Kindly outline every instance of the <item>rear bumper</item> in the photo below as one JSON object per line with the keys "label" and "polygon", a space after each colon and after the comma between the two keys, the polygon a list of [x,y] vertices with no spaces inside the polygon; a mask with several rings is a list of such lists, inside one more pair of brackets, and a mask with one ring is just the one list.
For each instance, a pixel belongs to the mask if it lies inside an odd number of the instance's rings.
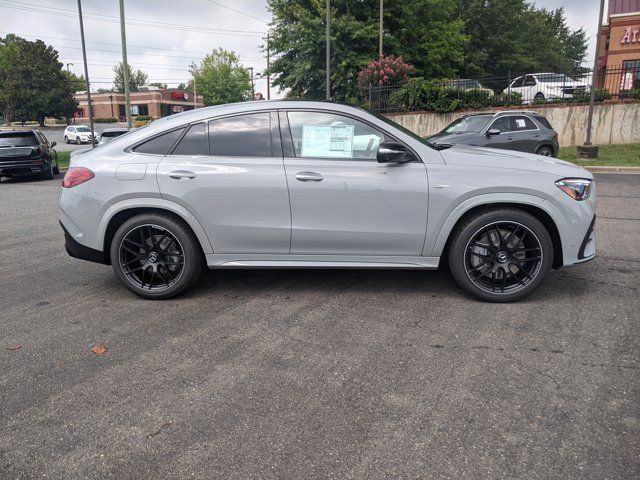
{"label": "rear bumper", "polygon": [[48,163],[40,159],[36,160],[5,161],[0,161],[0,176],[29,175],[45,172],[48,167]]}
{"label": "rear bumper", "polygon": [[74,239],[61,222],[59,222],[64,232],[65,238],[65,248],[68,254],[72,257],[79,259],[97,263],[108,264],[108,263],[105,259],[104,252],[92,249],[81,244]]}

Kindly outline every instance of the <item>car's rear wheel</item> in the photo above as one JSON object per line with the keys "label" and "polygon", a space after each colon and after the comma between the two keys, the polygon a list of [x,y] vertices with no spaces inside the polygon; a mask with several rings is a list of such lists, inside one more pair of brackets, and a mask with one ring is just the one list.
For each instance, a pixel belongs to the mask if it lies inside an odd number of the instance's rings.
{"label": "car's rear wheel", "polygon": [[40,172],[40,178],[42,179],[49,180],[54,178],[53,165],[53,163],[49,163],[49,164],[46,168],[41,174]]}
{"label": "car's rear wheel", "polygon": [[471,216],[456,228],[449,251],[449,263],[452,274],[458,283],[466,292],[483,300],[494,302],[509,302],[518,300],[530,294],[540,285],[551,269],[553,258],[553,245],[550,235],[542,223],[533,216],[523,211],[513,208],[501,208],[480,212]]}
{"label": "car's rear wheel", "polygon": [[553,157],[554,156],[554,152],[552,147],[544,145],[545,146],[542,146],[536,150],[536,154],[543,156]]}
{"label": "car's rear wheel", "polygon": [[534,97],[534,100],[541,101],[545,100],[545,96],[542,92],[538,92]]}
{"label": "car's rear wheel", "polygon": [[116,232],[111,243],[110,254],[111,262],[115,273],[128,289],[140,296],[149,299],[165,299],[178,295],[196,282],[203,270],[203,255],[197,240],[187,225],[177,218],[153,213],[134,216],[122,224]]}

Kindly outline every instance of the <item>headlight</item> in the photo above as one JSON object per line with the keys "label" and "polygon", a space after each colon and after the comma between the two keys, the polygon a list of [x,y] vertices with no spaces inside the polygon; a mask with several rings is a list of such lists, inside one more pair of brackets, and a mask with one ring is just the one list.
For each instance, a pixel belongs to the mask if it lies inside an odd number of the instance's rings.
{"label": "headlight", "polygon": [[562,190],[574,199],[580,201],[588,199],[591,192],[592,181],[587,179],[573,178],[565,178],[554,183]]}

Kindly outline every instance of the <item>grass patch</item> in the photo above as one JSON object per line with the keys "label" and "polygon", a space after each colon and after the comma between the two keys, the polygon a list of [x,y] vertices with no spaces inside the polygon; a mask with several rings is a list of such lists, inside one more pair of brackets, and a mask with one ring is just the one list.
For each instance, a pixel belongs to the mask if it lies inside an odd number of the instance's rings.
{"label": "grass patch", "polygon": [[59,167],[62,169],[64,168],[68,168],[70,161],[70,156],[71,152],[69,151],[63,151],[61,152],[57,152],[58,158]]}
{"label": "grass patch", "polygon": [[598,158],[590,161],[576,158],[576,147],[561,147],[557,158],[564,160],[583,166],[609,166],[640,167],[640,144],[621,144],[619,145],[603,145],[599,146],[599,151]]}

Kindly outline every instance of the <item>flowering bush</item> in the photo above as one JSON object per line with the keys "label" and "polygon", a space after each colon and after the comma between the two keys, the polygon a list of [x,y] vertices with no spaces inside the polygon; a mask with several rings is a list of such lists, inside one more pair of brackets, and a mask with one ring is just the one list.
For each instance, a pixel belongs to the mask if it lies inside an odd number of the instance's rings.
{"label": "flowering bush", "polygon": [[375,60],[361,70],[358,75],[358,83],[361,88],[368,88],[371,84],[380,86],[408,82],[409,74],[416,70],[412,65],[405,63],[402,58],[390,55],[381,57],[379,60]]}

